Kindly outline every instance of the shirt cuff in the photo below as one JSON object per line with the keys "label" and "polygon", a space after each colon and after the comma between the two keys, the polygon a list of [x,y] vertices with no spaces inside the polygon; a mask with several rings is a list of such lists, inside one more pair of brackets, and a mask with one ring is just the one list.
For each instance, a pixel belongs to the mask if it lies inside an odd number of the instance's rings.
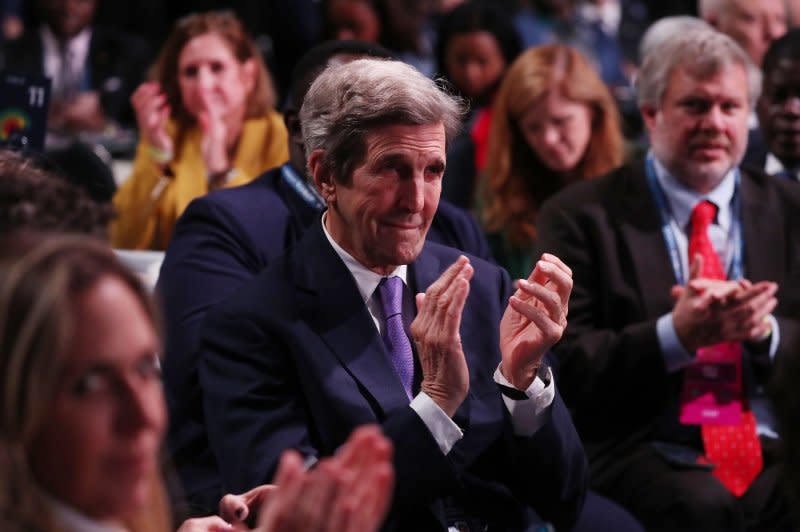
{"label": "shirt cuff", "polygon": [[780,332],[778,323],[776,318],[771,314],[768,317],[770,322],[771,330],[771,337],[769,349],[768,353],[769,353],[770,360],[774,361],[775,356],[780,342]]}
{"label": "shirt cuff", "polygon": [[684,368],[693,362],[694,358],[682,345],[675,329],[672,314],[668,313],[658,319],[656,326],[656,330],[659,344],[667,371],[669,373],[674,373]]}
{"label": "shirt cuff", "polygon": [[[524,392],[528,399],[524,400],[516,400],[502,394],[502,398],[511,416],[513,430],[515,435],[527,437],[531,436],[541,428],[549,419],[549,408],[555,398],[555,387],[551,369],[547,366],[542,366],[539,371],[544,370],[544,380],[537,374],[530,386]],[[494,374],[494,381],[498,384],[509,387],[514,387],[503,375],[499,365]]]}
{"label": "shirt cuff", "polygon": [[447,455],[455,444],[463,437],[463,432],[459,426],[424,392],[420,392],[410,403],[410,407],[417,413],[433,436],[443,454]]}

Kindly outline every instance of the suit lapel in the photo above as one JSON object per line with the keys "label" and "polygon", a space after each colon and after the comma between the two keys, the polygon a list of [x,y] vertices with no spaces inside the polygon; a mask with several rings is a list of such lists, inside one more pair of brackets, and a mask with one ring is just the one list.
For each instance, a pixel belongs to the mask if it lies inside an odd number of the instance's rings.
{"label": "suit lapel", "polygon": [[330,245],[322,230],[321,222],[315,222],[303,238],[293,256],[298,296],[306,300],[299,303],[310,325],[320,336],[334,355],[358,383],[363,394],[384,414],[408,406],[408,398],[389,360],[381,338],[362,299],[352,275]]}
{"label": "suit lapel", "polygon": [[776,282],[780,285],[787,270],[785,266],[787,263],[784,227],[781,210],[775,208],[775,197],[770,197],[763,181],[767,176],[751,177],[748,173],[742,172],[741,192],[742,206],[742,225],[744,253],[744,276],[752,281],[768,280]]}
{"label": "suit lapel", "polygon": [[618,206],[609,211],[617,213],[624,246],[633,270],[622,274],[635,276],[646,316],[658,316],[673,306],[670,294],[670,289],[676,281],[666,244],[662,235],[661,222],[658,208],[648,187],[645,176],[638,170],[627,174],[617,183],[618,189],[611,194],[611,198],[619,198]]}

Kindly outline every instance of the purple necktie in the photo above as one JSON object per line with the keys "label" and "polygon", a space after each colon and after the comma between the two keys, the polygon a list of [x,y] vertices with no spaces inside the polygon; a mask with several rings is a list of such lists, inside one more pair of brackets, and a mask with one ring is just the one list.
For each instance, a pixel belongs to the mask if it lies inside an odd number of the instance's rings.
{"label": "purple necktie", "polygon": [[395,370],[409,398],[412,399],[412,389],[414,369],[413,352],[409,339],[404,329],[402,315],[402,304],[403,282],[400,277],[394,276],[381,279],[379,286],[380,297],[385,318],[385,325],[383,335],[383,339]]}

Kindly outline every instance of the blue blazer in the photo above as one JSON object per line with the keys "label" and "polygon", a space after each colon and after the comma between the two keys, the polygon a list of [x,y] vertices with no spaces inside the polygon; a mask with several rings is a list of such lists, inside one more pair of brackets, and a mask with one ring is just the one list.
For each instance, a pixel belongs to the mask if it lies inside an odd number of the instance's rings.
{"label": "blue blazer", "polygon": [[[178,221],[161,270],[158,287],[163,305],[166,328],[166,355],[163,366],[166,392],[171,421],[168,436],[168,444],[187,497],[192,505],[191,513],[201,515],[215,512],[221,495],[217,466],[209,450],[197,379],[197,354],[201,322],[210,308],[224,299],[290,248],[320,216],[319,211],[307,203],[282,177],[280,168],[274,168],[245,186],[216,191],[193,201]],[[490,253],[484,237],[475,220],[465,211],[441,201],[427,239],[456,247],[465,252],[488,259]]]}
{"label": "blue blazer", "polygon": [[[531,438],[516,437],[493,375],[499,361],[499,324],[512,284],[503,269],[473,257],[475,271],[461,326],[462,341],[470,372],[470,393],[454,417],[465,435],[445,457],[419,416],[413,410],[385,352],[385,348],[349,271],[328,242],[318,221],[294,248],[266,268],[250,283],[210,312],[204,324],[199,370],[207,428],[226,491],[240,492],[272,479],[282,450],[293,447],[305,455],[330,455],[359,424],[378,423],[393,442],[396,482],[390,523],[403,530],[445,530],[442,503],[447,497],[499,530],[526,530],[536,514],[560,528],[572,524],[581,506],[587,482],[587,464],[580,441],[560,397],[556,394],[547,423]],[[424,291],[460,254],[457,250],[428,242],[409,270],[409,286],[414,292]]]}

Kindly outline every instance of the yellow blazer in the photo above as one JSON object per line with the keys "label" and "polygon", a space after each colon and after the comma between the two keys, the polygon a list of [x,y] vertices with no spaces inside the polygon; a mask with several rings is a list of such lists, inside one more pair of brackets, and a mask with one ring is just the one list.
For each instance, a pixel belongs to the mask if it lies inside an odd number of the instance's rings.
{"label": "yellow blazer", "polygon": [[[163,170],[149,155],[150,145],[143,139],[138,145],[131,175],[118,190],[112,200],[117,214],[111,225],[111,243],[114,248],[164,250],[170,239],[177,219],[192,200],[208,192],[207,173],[201,152],[202,133],[198,125],[188,128],[174,159],[169,165],[174,176],[163,180]],[[268,169],[284,163],[288,158],[288,137],[281,115],[272,110],[267,116],[245,120],[233,163],[235,174],[225,186],[229,187],[241,185],[250,181]],[[177,126],[171,122],[167,128],[174,139]]]}

